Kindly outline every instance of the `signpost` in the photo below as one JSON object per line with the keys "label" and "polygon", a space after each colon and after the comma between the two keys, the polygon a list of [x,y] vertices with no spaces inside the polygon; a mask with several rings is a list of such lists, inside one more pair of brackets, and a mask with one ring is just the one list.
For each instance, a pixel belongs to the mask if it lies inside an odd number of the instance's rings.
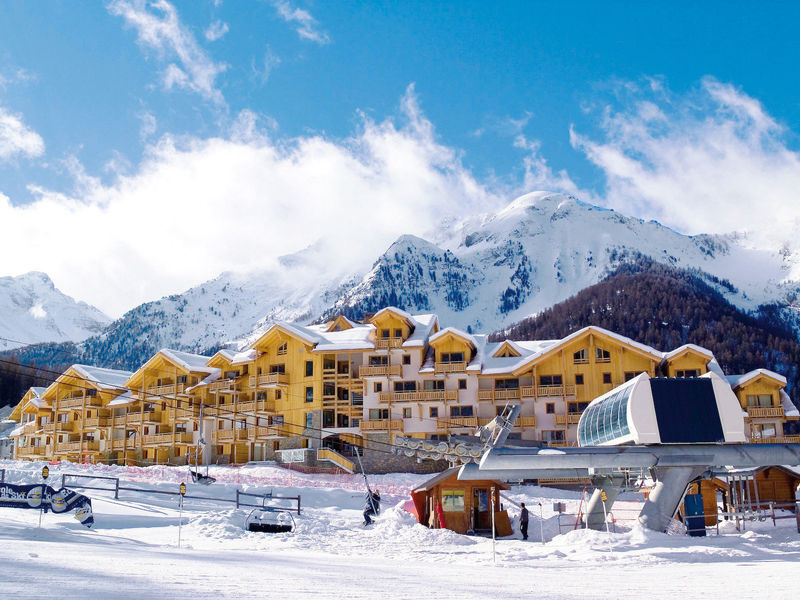
{"label": "signpost", "polygon": [[[42,518],[43,513],[44,509],[44,501],[45,485],[42,486],[41,497],[42,495],[40,507],[39,522],[38,527],[41,528]],[[46,483],[46,481],[49,476],[49,468],[46,464],[42,469],[42,474],[43,482]]]}
{"label": "signpost", "polygon": [[607,498],[607,494],[605,490],[601,490],[601,499],[603,507],[604,517],[605,522],[608,535],[609,550],[612,554],[613,552],[611,541],[611,536],[610,529],[608,521],[608,515],[606,507]]}
{"label": "signpost", "polygon": [[492,542],[493,558],[493,562],[496,566],[496,539],[495,516],[495,502],[496,488],[492,486],[491,490],[490,503],[490,507],[492,518]]}
{"label": "signpost", "polygon": [[186,484],[182,482],[179,486],[179,492],[180,496],[179,503],[179,525],[178,544],[178,548],[182,547],[181,546],[181,541],[182,519],[182,510],[184,499],[186,492]]}

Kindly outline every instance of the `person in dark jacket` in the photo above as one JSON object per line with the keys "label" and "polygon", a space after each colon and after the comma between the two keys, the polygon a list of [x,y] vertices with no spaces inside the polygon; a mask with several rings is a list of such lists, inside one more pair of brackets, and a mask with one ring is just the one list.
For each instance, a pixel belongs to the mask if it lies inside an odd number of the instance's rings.
{"label": "person in dark jacket", "polygon": [[380,512],[380,502],[381,498],[378,490],[377,489],[373,492],[368,490],[363,516],[364,516],[364,526],[370,525],[373,522],[370,516],[377,516]]}
{"label": "person in dark jacket", "polygon": [[520,513],[520,529],[522,536],[523,541],[528,539],[528,531],[529,513],[524,503],[520,503],[521,510]]}

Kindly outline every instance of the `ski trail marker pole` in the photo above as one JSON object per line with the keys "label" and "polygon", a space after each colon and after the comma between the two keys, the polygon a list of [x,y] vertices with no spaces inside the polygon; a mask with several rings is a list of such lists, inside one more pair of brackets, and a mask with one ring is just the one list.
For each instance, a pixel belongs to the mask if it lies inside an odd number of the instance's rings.
{"label": "ski trail marker pole", "polygon": [[181,546],[181,541],[182,519],[182,511],[185,493],[186,493],[186,484],[182,482],[179,487],[179,492],[180,496],[179,503],[179,521],[178,544],[178,548],[182,547]]}

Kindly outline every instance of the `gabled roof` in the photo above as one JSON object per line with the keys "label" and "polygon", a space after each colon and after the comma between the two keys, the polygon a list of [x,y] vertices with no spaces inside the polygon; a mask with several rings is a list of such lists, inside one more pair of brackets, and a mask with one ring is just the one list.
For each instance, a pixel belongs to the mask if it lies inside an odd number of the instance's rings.
{"label": "gabled roof", "polygon": [[212,356],[207,362],[207,366],[219,368],[223,365],[227,363],[231,363],[235,355],[235,352],[225,349],[221,349]]}
{"label": "gabled roof", "polygon": [[[490,355],[493,358],[521,357],[523,353],[514,341],[510,340],[505,340],[498,345],[497,348],[492,351]],[[501,356],[501,354],[506,354],[509,356]]]}
{"label": "gabled roof", "polygon": [[81,382],[85,382],[100,390],[117,391],[123,391],[126,387],[127,380],[134,374],[128,371],[109,369],[79,364],[74,364],[67,368],[41,395],[44,396],[49,395],[54,392],[59,384],[64,383],[74,385],[80,385]]}
{"label": "gabled roof", "polygon": [[208,366],[211,357],[166,348],[162,348],[143,365],[138,369],[126,380],[125,385],[129,387],[143,375],[146,369],[150,368],[153,363],[161,359],[173,365],[177,368],[185,372],[210,373],[217,370],[213,367]]}
{"label": "gabled roof", "polygon": [[709,360],[714,359],[714,354],[710,350],[694,344],[685,344],[673,350],[665,353],[663,355],[664,360],[670,360],[684,353],[694,353],[703,356]]}
{"label": "gabled roof", "polygon": [[401,318],[402,319],[407,321],[409,325],[413,325],[412,320],[412,315],[405,311],[396,307],[390,306],[381,309],[377,312],[370,318],[370,323],[374,322],[375,319],[384,314],[389,313]]}
{"label": "gabled roof", "polygon": [[357,326],[359,324],[353,321],[352,321],[343,315],[338,315],[336,318],[326,324],[327,330],[329,332],[334,332],[338,326],[339,331],[349,329]]}
{"label": "gabled roof", "polygon": [[317,344],[322,340],[321,336],[311,331],[309,328],[289,322],[279,321],[270,326],[256,341],[251,344],[251,348],[256,348],[272,334],[278,332],[291,336],[309,345],[313,346]]}
{"label": "gabled roof", "polygon": [[783,376],[767,369],[759,368],[744,374],[738,375],[726,375],[726,379],[734,390],[750,382],[759,377],[768,377],[785,386],[787,382],[786,378]]}
{"label": "gabled roof", "polygon": [[19,421],[21,418],[21,414],[25,404],[34,403],[35,408],[50,408],[49,404],[48,404],[40,398],[47,388],[43,387],[30,387],[10,413],[8,419],[14,421]]}
{"label": "gabled roof", "polygon": [[403,342],[402,347],[407,348],[424,347],[428,342],[432,334],[439,330],[438,316],[434,314],[421,314],[411,316],[413,330],[407,339]]}
{"label": "gabled roof", "polygon": [[[460,469],[458,466],[454,468],[450,468],[436,475],[432,478],[426,481],[418,487],[412,490],[412,493],[428,491],[441,483],[457,476]],[[498,481],[496,482],[498,489],[505,490],[511,489],[507,484]],[[465,485],[475,485],[475,481],[470,481]],[[488,477],[486,481],[494,481]]]}
{"label": "gabled roof", "polygon": [[447,327],[430,336],[428,341],[430,345],[436,345],[437,341],[450,336],[458,338],[466,342],[476,349],[478,345],[476,340],[472,335],[453,327]]}

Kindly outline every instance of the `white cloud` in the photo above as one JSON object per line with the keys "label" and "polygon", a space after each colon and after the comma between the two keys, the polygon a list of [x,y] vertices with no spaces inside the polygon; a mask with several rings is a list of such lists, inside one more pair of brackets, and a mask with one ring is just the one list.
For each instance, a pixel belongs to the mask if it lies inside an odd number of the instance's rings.
{"label": "white cloud", "polygon": [[166,65],[164,72],[164,84],[167,89],[177,86],[197,93],[206,99],[218,104],[224,103],[223,95],[216,86],[216,77],[226,70],[226,64],[214,62],[198,44],[194,36],[180,21],[175,7],[165,0],[154,0],[150,2],[143,0],[113,0],[108,6],[109,13],[123,17],[126,23],[136,29],[140,46],[157,51],[160,60],[177,60]]}
{"label": "white cloud", "polygon": [[145,140],[153,135],[157,129],[157,121],[155,116],[149,112],[144,112],[138,115],[141,122],[140,133],[140,138]]}
{"label": "white cloud", "polygon": [[266,83],[273,69],[279,65],[281,61],[279,57],[272,52],[271,48],[267,44],[263,58],[259,63],[254,57],[251,61],[251,68],[254,78],[258,80],[262,85]]}
{"label": "white cloud", "polygon": [[0,162],[4,162],[21,155],[31,158],[40,156],[44,153],[45,145],[41,136],[24,123],[22,115],[11,113],[0,105]]}
{"label": "white cloud", "polygon": [[115,315],[143,301],[180,291],[229,269],[249,270],[267,267],[280,255],[295,252],[321,239],[330,249],[330,268],[369,263],[401,233],[422,234],[446,214],[468,214],[495,207],[500,202],[461,165],[459,153],[437,141],[431,124],[421,113],[411,86],[403,100],[400,117],[377,122],[362,116],[357,132],[342,141],[315,134],[288,140],[276,140],[251,111],[240,114],[226,136],[208,139],[162,137],[147,150],[139,169],[109,185],[87,176],[76,164],[70,163],[83,193],[66,195],[34,188],[37,199],[26,206],[14,206],[0,195],[0,254],[16,256],[15,267],[19,272],[36,269],[47,271],[65,292],[86,300]]}
{"label": "white cloud", "polygon": [[211,42],[216,41],[220,39],[229,31],[229,27],[227,23],[222,22],[220,19],[211,23],[204,33],[206,39]]}
{"label": "white cloud", "polygon": [[521,188],[516,191],[516,196],[533,191],[550,191],[571,194],[585,201],[599,204],[603,201],[598,198],[589,190],[581,189],[571,178],[565,169],[554,172],[540,152],[540,142],[535,140],[528,140],[524,135],[520,134],[515,137],[514,146],[529,151],[523,159],[523,165],[525,170]]}
{"label": "white cloud", "polygon": [[605,199],[608,205],[628,214],[656,219],[685,233],[722,233],[747,230],[754,244],[774,248],[778,243],[795,238],[800,222],[800,155],[786,144],[786,130],[771,117],[759,102],[735,87],[706,77],[695,91],[685,96],[674,96],[664,86],[648,84],[644,90],[630,84],[622,94],[622,107],[604,107],[601,124],[604,139],[598,140],[576,131],[571,132],[572,143],[603,171],[606,179]]}
{"label": "white cloud", "polygon": [[274,0],[273,4],[281,18],[289,24],[294,24],[297,26],[296,31],[301,38],[320,44],[326,44],[330,42],[328,34],[322,31],[317,28],[317,22],[308,11],[298,8],[292,7],[287,0]]}

